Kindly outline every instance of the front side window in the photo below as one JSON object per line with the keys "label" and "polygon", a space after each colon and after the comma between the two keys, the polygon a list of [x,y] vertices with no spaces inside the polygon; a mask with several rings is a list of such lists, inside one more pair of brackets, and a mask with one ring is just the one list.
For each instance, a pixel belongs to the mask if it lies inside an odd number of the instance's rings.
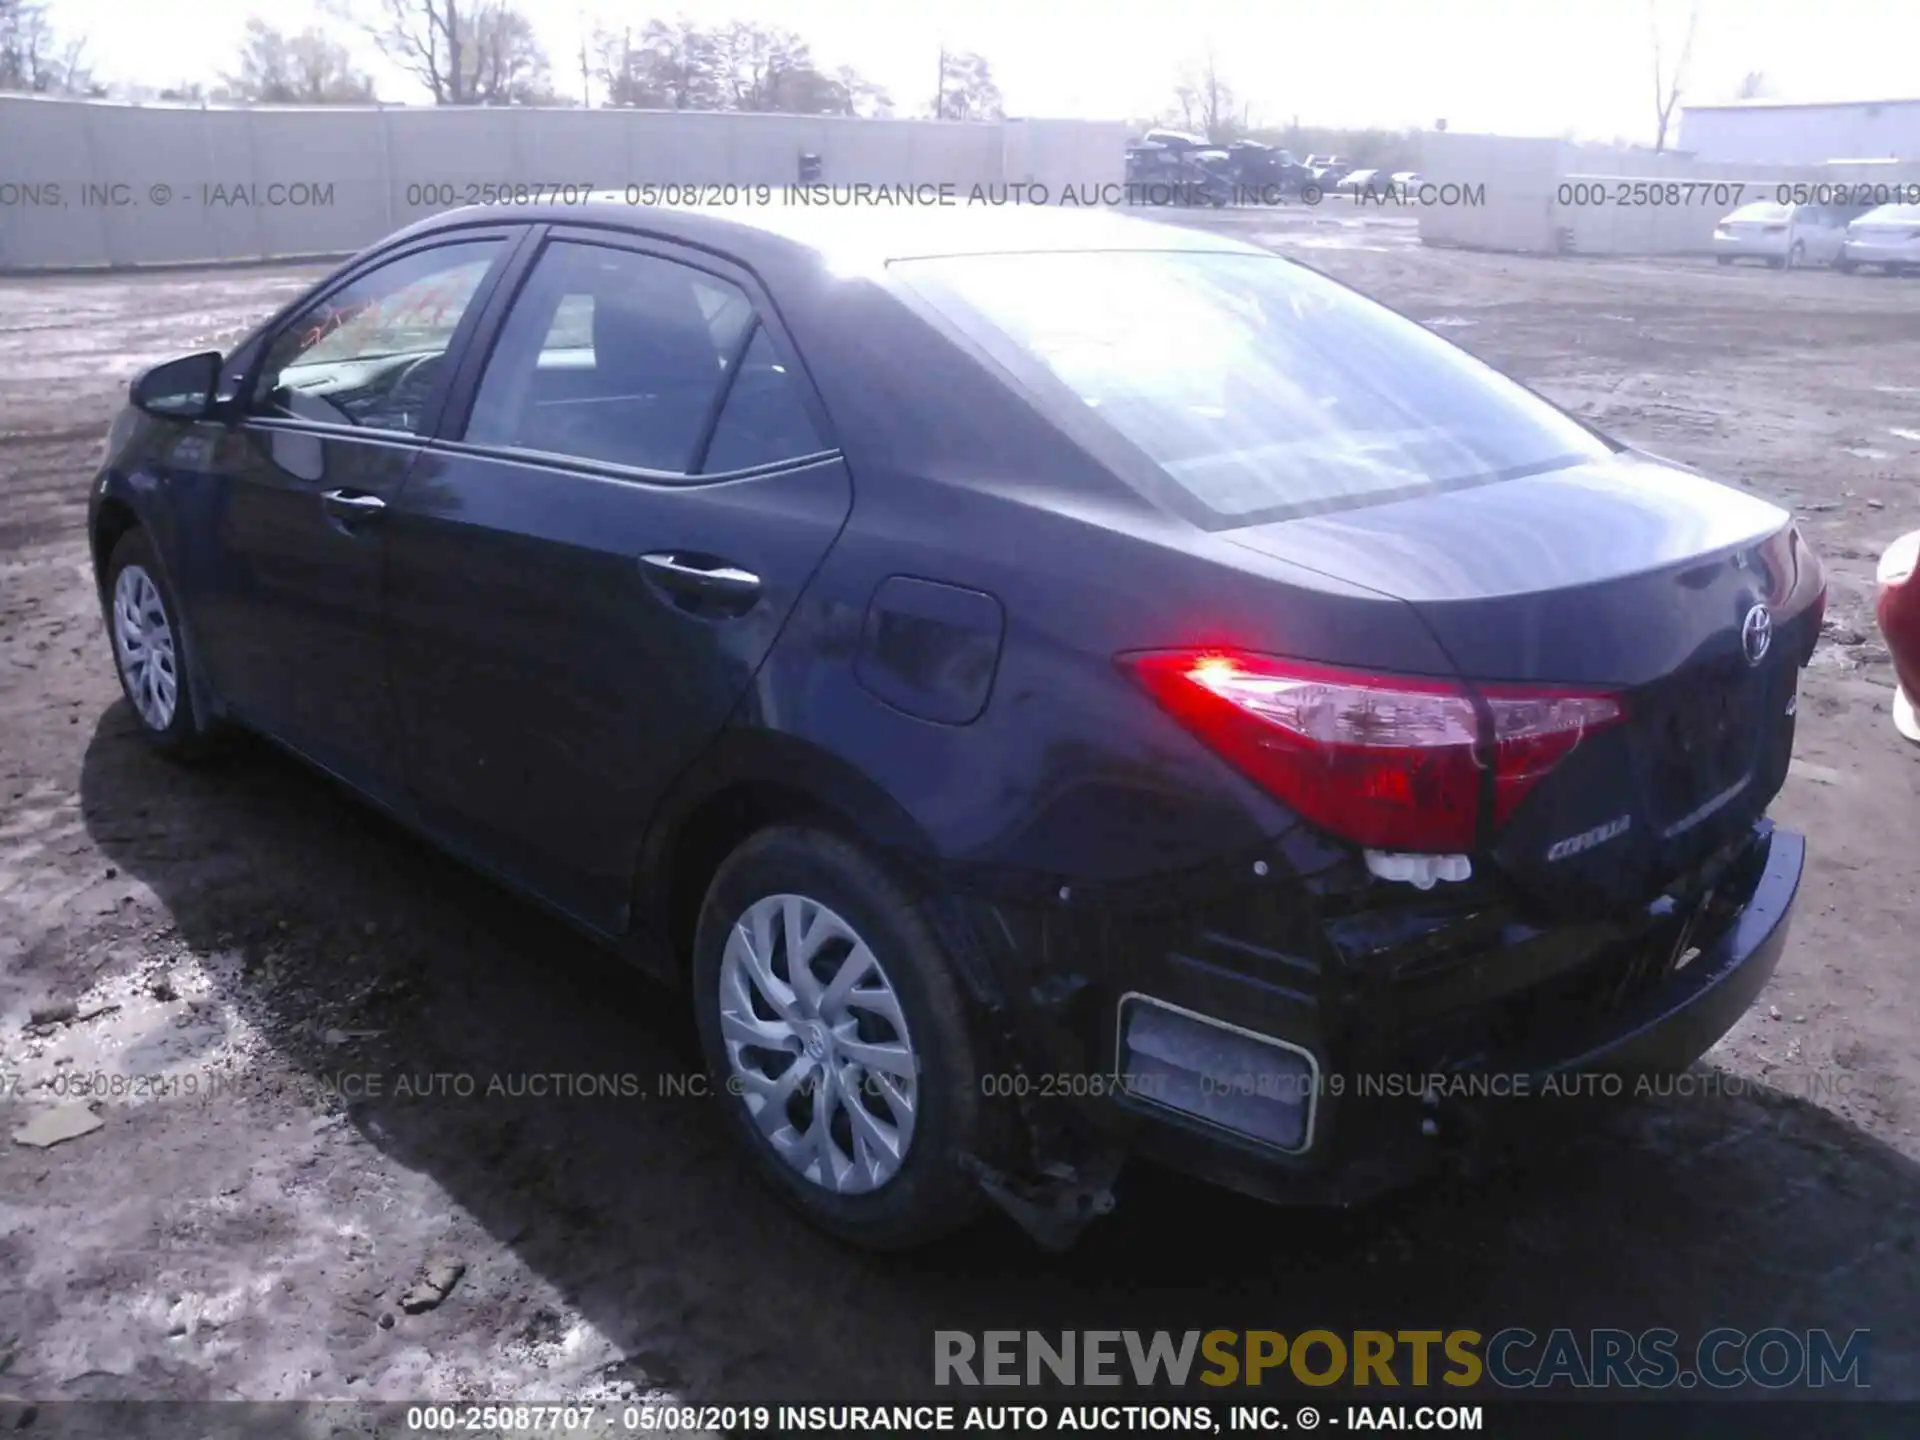
{"label": "front side window", "polygon": [[953,325],[1014,375],[1100,421],[1171,478],[1198,522],[1216,529],[1534,473],[1610,455],[1606,442],[1538,397],[1413,321],[1282,258],[1238,253],[1123,252],[974,255],[895,262],[891,268]]}
{"label": "front side window", "polygon": [[465,437],[471,443],[545,453],[671,474],[690,473],[698,447],[754,317],[751,303],[741,289],[709,273],[657,256],[579,242],[557,241],[544,251],[514,304],[482,379]]}
{"label": "front side window", "polygon": [[249,408],[257,414],[420,434],[435,380],[441,375],[454,334],[500,249],[498,239],[457,243],[411,253],[367,272],[300,314],[272,343],[254,387]]}

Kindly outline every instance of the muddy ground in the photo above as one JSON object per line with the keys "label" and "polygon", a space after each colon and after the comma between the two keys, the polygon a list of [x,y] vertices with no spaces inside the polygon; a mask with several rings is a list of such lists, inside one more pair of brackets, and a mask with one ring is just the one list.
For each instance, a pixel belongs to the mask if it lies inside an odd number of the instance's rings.
{"label": "muddy ground", "polygon": [[[580,1397],[665,1391],[710,1401],[794,1395],[868,1399],[926,1388],[935,1329],[1125,1327],[1671,1326],[1690,1340],[1712,1326],[1871,1329],[1873,1392],[1920,1398],[1914,1243],[1920,1200],[1920,968],[1913,943],[1920,751],[1898,740],[1887,717],[1891,677],[1868,612],[1873,564],[1883,544],[1920,521],[1920,282],[1669,263],[1502,257],[1420,250],[1403,226],[1284,228],[1237,222],[1399,306],[1613,431],[1795,507],[1833,575],[1832,630],[1805,682],[1796,766],[1774,814],[1809,835],[1810,864],[1790,946],[1770,990],[1705,1067],[1730,1093],[1657,1103],[1574,1132],[1551,1158],[1479,1184],[1444,1182],[1347,1214],[1278,1211],[1151,1170],[1123,1176],[1119,1208],[1068,1255],[1043,1255],[997,1219],[924,1255],[864,1258],[810,1232],[750,1181],[702,1098],[662,1096],[662,1078],[692,1069],[694,1044],[675,1003],[540,914],[467,874],[261,744],[243,744],[214,769],[178,770],[144,750],[111,671],[81,537],[85,486],[125,380],[141,363],[225,341],[318,273],[298,269],[0,281],[0,1270],[0,1391],[31,1397]],[[4,1140],[79,1076],[98,1075],[100,1129],[44,1151]],[[653,1098],[487,1097],[491,1077],[621,1076]],[[467,1269],[439,1307],[411,1315],[398,1303],[422,1267],[445,1258]],[[62,1001],[80,1016],[35,1028],[31,1012]]]}

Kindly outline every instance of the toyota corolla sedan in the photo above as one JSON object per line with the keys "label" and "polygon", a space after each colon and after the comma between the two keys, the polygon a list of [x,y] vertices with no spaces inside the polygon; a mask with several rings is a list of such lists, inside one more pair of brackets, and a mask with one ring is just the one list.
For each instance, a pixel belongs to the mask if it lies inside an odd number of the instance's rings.
{"label": "toyota corolla sedan", "polygon": [[724,1124],[765,1178],[822,1227],[878,1248],[926,1241],[995,1202],[1052,1245],[1107,1208],[1122,1160],[1147,1155],[1275,1200],[1348,1201],[1451,1161],[1529,1092],[1685,1068],[1736,1022],[1776,967],[1802,870],[1803,842],[1764,817],[1789,765],[1797,691],[1826,600],[1822,568],[1781,509],[1605,437],[1417,324],[1302,266],[1225,237],[1102,214],[1031,209],[676,211],[595,205],[455,211],[408,228],[352,260],[237,346],[151,369],[112,426],[88,521],[113,661],[146,738],[165,755],[193,757],[231,725],[267,735],[410,826],[618,947],[690,997]]}
{"label": "toyota corolla sedan", "polygon": [[1839,265],[1842,270],[1852,271],[1864,266],[1876,266],[1889,274],[1899,274],[1911,269],[1920,269],[1920,204],[1893,204],[1874,209],[1849,223]]}
{"label": "toyota corolla sedan", "polygon": [[1729,265],[1740,259],[1756,259],[1774,268],[1791,269],[1811,265],[1833,265],[1839,260],[1847,233],[1848,211],[1831,205],[1753,203],[1733,210],[1716,225],[1710,244],[1720,265]]}

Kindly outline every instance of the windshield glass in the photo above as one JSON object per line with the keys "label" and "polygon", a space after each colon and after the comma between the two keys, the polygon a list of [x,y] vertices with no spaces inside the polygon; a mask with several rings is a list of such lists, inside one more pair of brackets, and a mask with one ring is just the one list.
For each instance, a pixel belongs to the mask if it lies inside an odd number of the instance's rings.
{"label": "windshield glass", "polygon": [[1222,527],[1529,474],[1609,455],[1608,444],[1528,391],[1415,323],[1299,265],[1260,255],[1131,251],[958,256],[897,262],[892,268],[961,330],[1019,377],[1042,389],[1058,387],[1146,456]]}

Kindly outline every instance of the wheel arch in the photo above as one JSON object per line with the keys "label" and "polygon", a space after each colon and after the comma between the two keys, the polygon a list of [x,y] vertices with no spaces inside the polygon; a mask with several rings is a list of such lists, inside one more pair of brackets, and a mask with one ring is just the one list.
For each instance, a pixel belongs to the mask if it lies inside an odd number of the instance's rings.
{"label": "wheel arch", "polygon": [[850,762],[808,742],[772,732],[737,730],[726,733],[702,761],[676,784],[643,838],[629,931],[656,940],[654,970],[665,969],[670,980],[685,981],[700,905],[719,866],[748,836],[768,826],[785,823],[812,823],[912,868],[934,857],[930,837],[897,801]]}
{"label": "wheel arch", "polygon": [[127,533],[145,527],[141,517],[129,502],[117,494],[109,493],[99,501],[93,517],[89,540],[97,588],[104,598],[108,564],[115,548]]}
{"label": "wheel arch", "polygon": [[159,523],[165,512],[150,516],[135,499],[147,499],[139,480],[130,480],[118,472],[108,472],[88,517],[88,542],[99,601],[104,611],[109,603],[108,572],[113,552],[128,535],[137,531],[147,535],[155,564],[172,597],[176,613],[172,616],[186,654],[185,677],[201,732],[208,733],[226,716],[225,707],[207,676],[199,648],[198,636],[181,594]]}

